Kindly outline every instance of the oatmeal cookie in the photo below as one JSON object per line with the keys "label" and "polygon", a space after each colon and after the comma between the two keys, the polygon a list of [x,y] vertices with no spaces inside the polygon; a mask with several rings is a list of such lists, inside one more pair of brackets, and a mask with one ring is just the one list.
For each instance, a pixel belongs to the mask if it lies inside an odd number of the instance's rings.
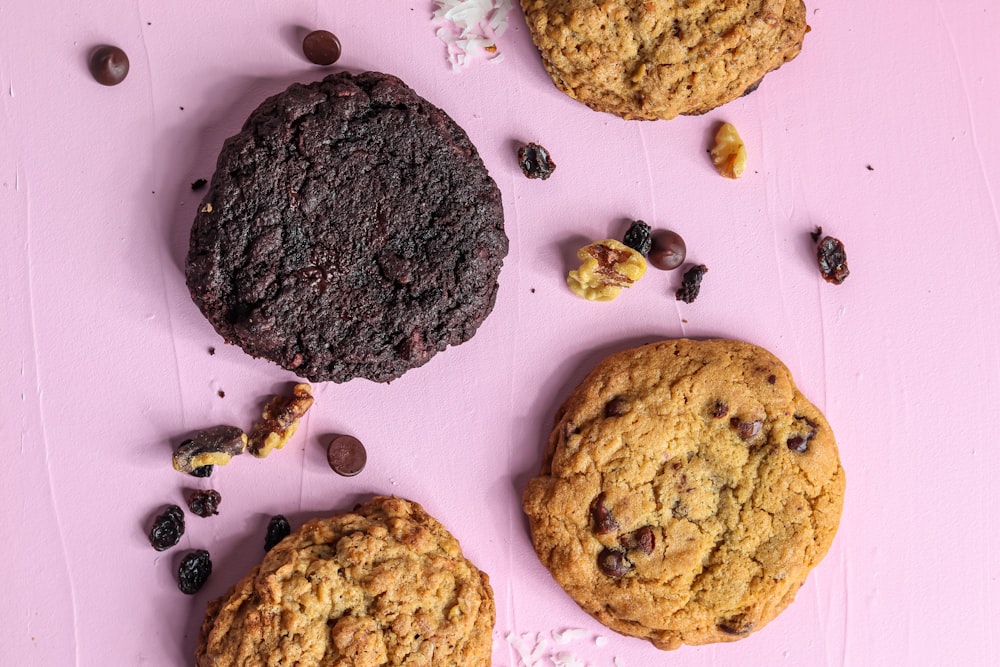
{"label": "oatmeal cookie", "polygon": [[840,521],[845,481],[833,434],[824,416],[797,389],[786,366],[760,347],[732,340],[665,341],[614,354],[599,364],[565,402],[557,417],[539,475],[528,483],[522,498],[536,552],[558,582],[583,609],[615,631],[649,640],[661,649],[739,639],[763,627],[791,603],[807,575],[828,551]]}
{"label": "oatmeal cookie", "polygon": [[243,667],[281,665],[348,667],[373,667],[381,665],[432,665],[442,667],[477,667],[490,665],[495,607],[488,577],[463,557],[458,541],[418,504],[398,498],[377,497],[349,513],[310,522],[272,548],[260,564],[220,599],[210,603],[200,634],[196,654],[197,667]]}
{"label": "oatmeal cookie", "polygon": [[508,251],[500,192],[467,135],[445,112],[426,101],[395,76],[372,72],[355,75],[341,72],[309,85],[296,84],[263,102],[249,117],[240,133],[225,142],[212,180],[193,225],[186,267],[187,284],[194,302],[225,340],[311,380],[343,382],[359,376],[383,383],[427,362],[437,352],[470,339],[493,308],[502,261]]}
{"label": "oatmeal cookie", "polygon": [[803,0],[701,0],[682,2],[675,0],[521,0],[528,26],[550,77],[560,90],[596,110],[615,114],[627,119],[669,119],[681,114],[701,114],[754,90],[766,74],[797,56],[808,28]]}

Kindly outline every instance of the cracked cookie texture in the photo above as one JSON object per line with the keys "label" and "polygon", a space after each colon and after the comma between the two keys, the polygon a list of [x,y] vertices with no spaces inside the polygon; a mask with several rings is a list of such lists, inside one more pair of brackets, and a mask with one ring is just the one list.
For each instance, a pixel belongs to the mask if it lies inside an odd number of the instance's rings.
{"label": "cracked cookie texture", "polygon": [[525,16],[544,66],[557,88],[591,108],[629,119],[669,119],[681,114],[701,114],[754,90],[765,75],[799,54],[807,27],[803,0],[520,0]]}
{"label": "cracked cookie texture", "polygon": [[772,353],[739,340],[665,340],[614,354],[602,361],[571,394],[557,414],[539,474],[524,489],[523,502],[536,552],[553,577],[584,610],[616,632],[647,639],[660,649],[736,640],[762,628],[791,603],[810,570],[825,557],[840,521],[845,483],[834,437],[826,418],[797,389],[787,368]]}
{"label": "cracked cookie texture", "polygon": [[438,352],[469,340],[494,307],[502,261],[508,250],[500,192],[466,133],[446,114],[392,75],[374,72],[355,74],[341,72],[309,84],[296,84],[264,101],[248,118],[240,133],[225,141],[214,174],[193,225],[186,265],[187,284],[194,302],[226,342],[240,346],[250,355],[268,359],[308,380],[343,382],[358,376],[383,383],[427,362]]}
{"label": "cracked cookie texture", "polygon": [[495,608],[488,577],[463,556],[458,541],[417,503],[394,497],[377,497],[348,513],[308,522],[269,551],[260,565],[219,599],[209,604],[195,653],[198,667],[257,667],[284,665],[339,667],[372,667],[388,665],[459,667],[484,667],[490,665]]}

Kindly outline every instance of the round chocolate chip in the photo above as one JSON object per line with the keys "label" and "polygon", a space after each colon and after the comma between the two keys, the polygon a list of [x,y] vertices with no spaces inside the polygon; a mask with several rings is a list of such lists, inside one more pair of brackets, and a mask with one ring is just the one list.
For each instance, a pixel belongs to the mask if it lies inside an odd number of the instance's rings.
{"label": "round chocolate chip", "polygon": [[608,576],[617,579],[624,577],[632,567],[632,564],[628,561],[624,552],[616,549],[605,548],[598,554],[597,561],[599,569]]}
{"label": "round chocolate chip", "polygon": [[122,82],[126,77],[129,71],[129,59],[123,50],[114,46],[104,45],[98,47],[92,52],[89,62],[89,69],[96,82],[106,86],[113,86]]}
{"label": "round chocolate chip", "polygon": [[686,245],[682,237],[675,232],[667,230],[658,230],[652,234],[650,251],[648,257],[650,264],[661,270],[672,270],[678,268],[684,263],[686,256]]}
{"label": "round chocolate chip", "polygon": [[357,438],[347,435],[341,435],[332,439],[328,446],[327,455],[329,465],[337,474],[348,477],[356,475],[362,471],[366,464],[367,456],[364,446]]}
{"label": "round chocolate chip", "polygon": [[302,46],[304,54],[309,61],[317,65],[325,66],[333,64],[341,57],[341,45],[337,36],[327,30],[316,30],[307,34],[303,40]]}

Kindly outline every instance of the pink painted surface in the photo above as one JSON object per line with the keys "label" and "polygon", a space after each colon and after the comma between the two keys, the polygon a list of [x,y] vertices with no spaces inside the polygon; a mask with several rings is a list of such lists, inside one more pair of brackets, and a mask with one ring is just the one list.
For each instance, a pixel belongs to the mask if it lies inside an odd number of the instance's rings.
{"label": "pink painted surface", "polygon": [[[0,442],[5,456],[0,486],[2,588],[0,662],[5,665],[189,665],[204,606],[259,560],[265,518],[285,512],[295,525],[378,491],[419,500],[459,537],[468,556],[491,575],[498,605],[494,665],[520,665],[507,636],[542,632],[548,656],[567,651],[590,665],[1000,665],[997,434],[1000,422],[1000,123],[1000,9],[994,0],[809,3],[810,32],[800,58],[768,77],[757,93],[702,116],[655,123],[627,122],[591,111],[556,91],[544,73],[518,10],[500,44],[505,60],[452,73],[430,21],[431,2],[39,1],[0,4],[0,271]],[[328,28],[342,37],[344,67],[397,74],[465,126],[502,190],[511,245],[495,310],[474,339],[387,386],[364,381],[316,386],[317,403],[291,446],[263,461],[238,459],[207,481],[182,478],[169,468],[171,446],[188,431],[221,423],[248,424],[265,396],[293,379],[289,373],[222,344],[187,296],[180,267],[198,195],[189,183],[210,176],[220,146],[264,96],[324,74],[298,55],[299,26]],[[616,636],[588,618],[564,595],[533,555],[519,506],[519,491],[535,467],[556,405],[604,353],[651,339],[680,335],[738,337],[768,347],[787,363],[804,392],[825,411],[837,434],[849,483],[842,525],[832,549],[784,615],[762,631],[741,642],[661,653],[642,641]],[[710,266],[699,301],[687,306],[671,298],[679,275],[654,272],[613,304],[585,303],[568,292],[562,279],[581,241],[619,235],[630,217],[675,229],[686,238],[691,259]],[[158,555],[146,543],[145,526],[159,507],[203,486],[223,493],[222,515],[206,520],[192,516],[180,547]],[[718,177],[704,152],[718,122],[733,121],[749,145],[749,172],[737,183]],[[845,241],[853,275],[839,288],[822,282],[814,266],[807,234],[816,224]],[[369,466],[352,480],[334,476],[324,463],[323,437],[340,431],[358,435],[369,447]],[[119,44],[131,55],[131,75],[115,89],[96,85],[85,68],[88,49],[104,41]],[[209,548],[217,569],[201,594],[179,594],[172,576],[182,550]],[[550,181],[528,181],[519,172],[512,147],[529,139],[547,145],[559,166]],[[581,628],[583,636],[559,645],[550,633]]]}

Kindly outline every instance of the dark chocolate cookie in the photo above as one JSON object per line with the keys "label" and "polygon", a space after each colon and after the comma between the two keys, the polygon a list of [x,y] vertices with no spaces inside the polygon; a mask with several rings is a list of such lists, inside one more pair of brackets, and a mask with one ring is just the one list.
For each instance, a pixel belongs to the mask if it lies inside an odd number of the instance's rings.
{"label": "dark chocolate cookie", "polygon": [[215,172],[192,229],[185,275],[193,300],[222,337],[253,356],[266,358],[310,380],[343,382],[358,377],[387,382],[428,361],[436,352],[470,339],[494,306],[502,260],[508,251],[500,193],[465,132],[450,117],[393,76],[371,72],[354,75],[342,72],[308,85],[297,84],[263,102],[249,117],[240,133],[225,142]]}

